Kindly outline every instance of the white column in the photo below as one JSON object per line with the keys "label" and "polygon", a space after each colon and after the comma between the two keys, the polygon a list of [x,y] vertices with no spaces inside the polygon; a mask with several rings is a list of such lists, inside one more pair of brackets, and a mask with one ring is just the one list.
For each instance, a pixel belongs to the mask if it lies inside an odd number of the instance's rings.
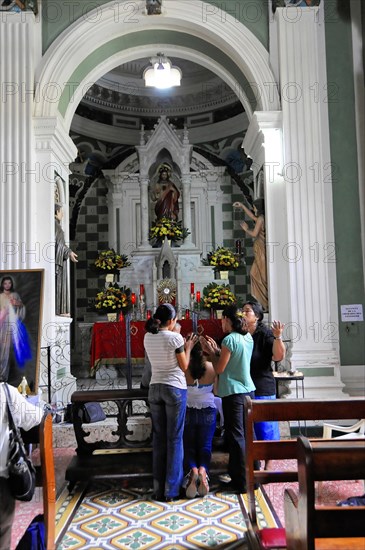
{"label": "white column", "polygon": [[192,228],[191,209],[191,183],[192,179],[190,173],[186,174],[182,174],[181,180],[182,184],[182,194],[183,224],[183,228],[189,229],[190,233],[185,239],[182,245],[184,247],[192,247],[192,239],[191,232]]}
{"label": "white column", "polygon": [[0,66],[1,97],[0,108],[0,202],[1,206],[0,237],[1,246],[0,269],[25,269],[36,267],[37,259],[34,209],[35,203],[34,188],[41,174],[34,160],[32,149],[32,118],[34,87],[35,28],[36,24],[34,14],[30,12],[16,13],[1,12],[0,25],[0,47],[3,61]]}
{"label": "white column", "polygon": [[[42,175],[33,191],[34,208],[32,214],[35,220],[37,241],[42,252],[37,268],[44,268],[44,289],[42,346],[51,346],[51,382],[53,401],[59,405],[69,403],[71,393],[76,390],[76,378],[71,374],[70,353],[70,326],[73,320],[55,315],[55,279],[54,246],[55,239],[54,230],[55,174],[65,182],[64,189],[64,230],[66,243],[69,243],[69,186],[68,179],[70,171],[68,166],[76,157],[77,151],[75,146],[62,124],[62,118],[33,118],[35,164]],[[67,262],[67,268],[70,269],[70,262]]]}
{"label": "white column", "polygon": [[[285,195],[285,212],[270,212],[270,216],[283,215],[282,223],[286,224],[287,238],[283,241],[281,237],[275,253],[286,266],[283,286],[278,279],[270,281],[270,292],[277,302],[286,302],[290,323],[289,336],[292,340],[291,361],[293,367],[313,374],[313,378],[307,378],[306,386],[311,386],[313,394],[318,390],[332,396],[341,391],[339,371],[337,298],[335,274],[335,256],[327,102],[327,93],[323,13],[320,8],[278,8],[275,15],[277,21],[280,81],[282,105],[284,161],[283,172]],[[274,235],[269,233],[270,240],[276,240]]]}
{"label": "white column", "polygon": [[141,244],[143,248],[151,248],[148,237],[149,235],[149,220],[148,197],[148,186],[149,180],[141,175],[140,178],[141,202]]}

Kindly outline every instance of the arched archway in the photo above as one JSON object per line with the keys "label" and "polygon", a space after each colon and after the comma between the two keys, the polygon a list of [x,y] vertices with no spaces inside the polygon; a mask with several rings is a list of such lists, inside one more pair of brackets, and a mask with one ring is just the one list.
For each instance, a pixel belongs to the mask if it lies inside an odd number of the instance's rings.
{"label": "arched archway", "polygon": [[[250,119],[254,110],[273,111],[281,107],[276,87],[267,85],[276,81],[269,65],[269,54],[250,30],[226,12],[224,19],[220,17],[203,19],[202,15],[207,3],[197,0],[189,3],[189,18],[186,17],[187,9],[186,0],[165,0],[163,16],[149,16],[144,14],[145,2],[140,0],[133,4],[135,12],[127,14],[116,25],[115,12],[115,2],[103,6],[96,23],[90,25],[92,13],[88,19],[80,18],[57,38],[45,55],[36,92],[35,117],[62,117],[64,129],[69,129],[76,108],[88,87],[105,73],[116,66],[134,59],[154,53],[157,46],[163,48],[167,55],[178,55],[190,60],[202,63],[219,76],[235,90]],[[131,3],[122,1],[121,6],[127,8]],[[76,51],[78,56],[69,55],[69,51]]]}

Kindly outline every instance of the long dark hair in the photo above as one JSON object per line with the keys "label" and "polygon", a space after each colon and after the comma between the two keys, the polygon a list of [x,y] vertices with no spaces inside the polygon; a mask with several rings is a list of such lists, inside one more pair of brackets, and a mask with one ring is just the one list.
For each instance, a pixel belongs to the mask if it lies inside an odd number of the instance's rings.
{"label": "long dark hair", "polygon": [[259,302],[255,301],[247,301],[242,305],[244,309],[245,305],[249,305],[253,311],[258,320],[257,326],[264,324],[262,322],[264,317],[264,313],[262,305]]}
{"label": "long dark hair", "polygon": [[206,371],[206,361],[204,356],[202,347],[199,340],[191,350],[190,357],[189,366],[188,368],[191,375],[194,380],[198,380],[203,377]]}
{"label": "long dark hair", "polygon": [[13,292],[14,290],[14,283],[12,277],[8,276],[4,276],[1,281],[0,286],[0,293],[3,293],[4,291],[4,283],[6,280],[10,280],[11,282],[11,286],[10,291]]}
{"label": "long dark hair", "polygon": [[243,330],[242,325],[242,318],[238,314],[239,311],[236,305],[229,305],[231,306],[227,306],[223,309],[222,316],[229,319],[231,321],[232,327],[232,331],[243,335],[247,334],[247,331]]}
{"label": "long dark hair", "polygon": [[258,198],[253,202],[253,206],[255,206],[257,210],[257,215],[260,216],[260,215],[265,216],[265,204],[264,199],[260,198]]}
{"label": "long dark hair", "polygon": [[160,328],[166,326],[169,320],[176,318],[176,313],[175,308],[170,304],[166,303],[159,306],[158,307],[152,318],[148,319],[145,325],[145,331],[154,334],[158,333]]}

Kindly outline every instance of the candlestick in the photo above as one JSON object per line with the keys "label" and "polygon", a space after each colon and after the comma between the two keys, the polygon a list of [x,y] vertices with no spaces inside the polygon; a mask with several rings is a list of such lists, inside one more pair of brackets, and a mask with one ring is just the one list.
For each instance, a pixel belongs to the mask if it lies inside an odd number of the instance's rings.
{"label": "candlestick", "polygon": [[187,309],[185,311],[185,319],[190,319],[190,311],[191,310]]}
{"label": "candlestick", "polygon": [[134,293],[131,294],[132,311],[132,318],[134,321],[135,317],[135,310],[136,298],[136,294]]}
{"label": "candlestick", "polygon": [[190,286],[190,294],[194,294],[194,283],[191,283]]}
{"label": "candlestick", "polygon": [[242,251],[242,245],[241,240],[237,239],[239,240],[236,240],[235,245],[236,243],[236,253],[240,255],[241,255]]}
{"label": "candlestick", "polygon": [[143,296],[145,294],[144,289],[144,285],[142,284],[140,284],[140,295]]}
{"label": "candlestick", "polygon": [[152,314],[151,310],[147,310],[147,319],[150,319]]}
{"label": "candlestick", "polygon": [[144,319],[145,317],[145,313],[146,307],[145,298],[144,294],[141,294],[139,297],[139,306],[141,319]]}

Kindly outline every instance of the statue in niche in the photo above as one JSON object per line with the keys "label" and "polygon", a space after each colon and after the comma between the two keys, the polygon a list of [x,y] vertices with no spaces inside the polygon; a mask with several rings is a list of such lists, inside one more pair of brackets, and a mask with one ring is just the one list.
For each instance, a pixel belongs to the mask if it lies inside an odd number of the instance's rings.
{"label": "statue in niche", "polygon": [[265,229],[264,206],[264,200],[261,198],[254,200],[252,209],[240,202],[235,202],[232,207],[242,209],[245,213],[255,224],[252,230],[245,221],[240,223],[242,228],[253,240],[254,261],[250,270],[251,292],[252,296],[262,305],[266,312],[268,309],[268,289],[266,263],[266,244]]}
{"label": "statue in niche", "polygon": [[158,180],[153,189],[151,195],[152,200],[155,201],[154,211],[157,219],[166,218],[176,221],[178,220],[179,212],[179,202],[180,192],[174,183],[171,179],[171,167],[167,164],[162,164],[159,169],[158,174]]}
{"label": "statue in niche", "polygon": [[162,0],[146,0],[146,6],[147,14],[150,15],[159,15],[161,14]]}
{"label": "statue in niche", "polygon": [[78,255],[66,246],[64,232],[62,228],[61,223],[63,216],[63,209],[61,203],[56,203],[54,211],[55,213],[55,270],[56,280],[55,284],[56,296],[56,315],[66,316],[70,317],[69,302],[69,294],[67,276],[67,267],[66,263],[68,259],[76,263],[78,262]]}

